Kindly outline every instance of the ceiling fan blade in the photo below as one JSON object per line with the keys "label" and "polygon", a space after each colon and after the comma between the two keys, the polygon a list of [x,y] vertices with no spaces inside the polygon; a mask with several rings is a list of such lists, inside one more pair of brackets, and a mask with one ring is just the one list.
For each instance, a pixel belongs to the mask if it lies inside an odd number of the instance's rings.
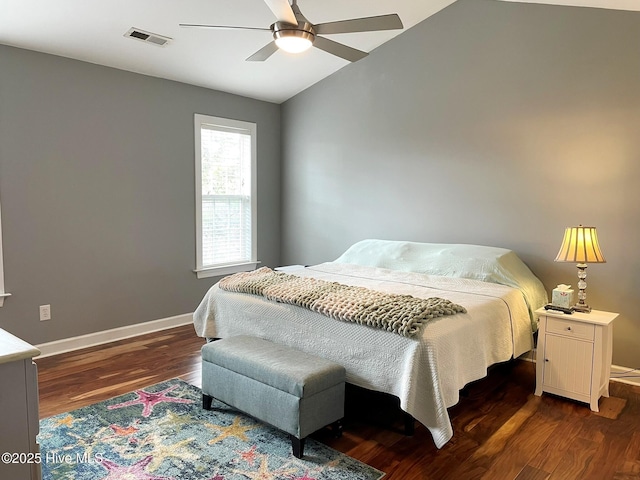
{"label": "ceiling fan blade", "polygon": [[334,41],[316,35],[313,45],[318,48],[324,51],[342,58],[351,62],[357,61],[367,56],[369,53],[364,52]]}
{"label": "ceiling fan blade", "polygon": [[274,40],[268,44],[246,59],[246,61],[265,61],[278,50],[278,48]]}
{"label": "ceiling fan blade", "polygon": [[400,18],[397,14],[368,17],[339,21],[324,23],[313,26],[318,34],[328,34],[349,33],[373,31],[402,29],[403,25]]}
{"label": "ceiling fan blade", "polygon": [[270,28],[254,27],[232,26],[215,25],[199,24],[179,24],[179,26],[184,27],[208,28],[215,29],[234,29],[251,30],[270,31]]}
{"label": "ceiling fan blade", "polygon": [[292,8],[288,0],[264,0],[267,5],[273,13],[277,19],[279,21],[295,25],[299,24]]}

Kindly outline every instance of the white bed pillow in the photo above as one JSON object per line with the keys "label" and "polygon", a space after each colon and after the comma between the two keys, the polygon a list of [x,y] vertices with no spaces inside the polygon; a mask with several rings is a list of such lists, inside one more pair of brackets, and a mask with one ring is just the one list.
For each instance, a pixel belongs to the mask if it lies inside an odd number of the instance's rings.
{"label": "white bed pillow", "polygon": [[334,262],[345,263],[433,275],[465,278],[506,285],[521,290],[528,305],[533,323],[533,312],[548,302],[548,296],[542,283],[513,251],[503,248],[462,244],[439,244],[367,239],[354,244]]}

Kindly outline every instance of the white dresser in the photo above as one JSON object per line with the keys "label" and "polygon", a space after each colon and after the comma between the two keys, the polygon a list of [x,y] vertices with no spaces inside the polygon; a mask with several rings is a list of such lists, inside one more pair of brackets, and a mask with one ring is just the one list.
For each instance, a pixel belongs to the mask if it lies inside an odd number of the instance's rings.
{"label": "white dresser", "polygon": [[39,448],[36,437],[39,431],[37,368],[32,358],[40,354],[38,349],[0,328],[0,456],[0,479],[23,480],[39,480],[41,476]]}
{"label": "white dresser", "polygon": [[543,391],[588,403],[593,411],[599,411],[598,402],[601,396],[609,397],[609,385],[612,354],[612,325],[618,314],[614,313],[594,310],[589,313],[564,314],[541,308],[535,312],[539,317],[539,327],[536,366],[536,395],[540,396]]}

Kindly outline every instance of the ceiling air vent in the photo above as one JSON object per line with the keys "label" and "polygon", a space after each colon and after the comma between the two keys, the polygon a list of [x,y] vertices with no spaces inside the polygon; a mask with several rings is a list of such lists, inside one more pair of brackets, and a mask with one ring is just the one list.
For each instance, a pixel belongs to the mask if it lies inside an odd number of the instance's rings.
{"label": "ceiling air vent", "polygon": [[159,46],[165,46],[168,42],[172,40],[171,38],[149,32],[136,28],[131,27],[124,35],[126,37],[133,38],[141,41]]}

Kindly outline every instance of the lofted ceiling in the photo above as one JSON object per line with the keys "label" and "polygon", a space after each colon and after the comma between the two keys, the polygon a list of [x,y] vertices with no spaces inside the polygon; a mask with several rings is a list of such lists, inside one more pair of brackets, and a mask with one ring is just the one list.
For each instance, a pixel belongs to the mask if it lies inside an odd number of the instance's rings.
{"label": "lofted ceiling", "polygon": [[[246,58],[271,41],[270,32],[250,30],[217,30],[179,27],[179,23],[188,23],[267,27],[276,20],[263,0],[113,0],[98,2],[83,0],[0,0],[0,44],[38,51],[218,90],[277,103],[282,102],[345,66],[349,62],[314,48],[302,54],[294,55],[278,51],[265,62],[246,62]],[[298,0],[299,8],[313,24],[353,18],[398,13],[407,29],[445,8],[456,0]],[[368,52],[399,34],[402,30],[326,35],[331,39]],[[506,1],[640,10],[640,0],[502,0]],[[163,47],[124,36],[132,27],[170,38],[170,42]]]}

